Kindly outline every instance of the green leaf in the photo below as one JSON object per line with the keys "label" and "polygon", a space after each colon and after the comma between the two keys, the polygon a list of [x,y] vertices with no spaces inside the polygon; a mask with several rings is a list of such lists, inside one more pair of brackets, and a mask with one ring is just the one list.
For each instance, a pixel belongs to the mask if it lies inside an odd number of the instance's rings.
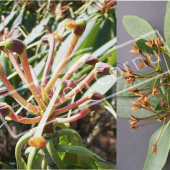
{"label": "green leaf", "polygon": [[[134,38],[138,38],[140,37],[146,40],[150,40],[152,38],[156,38],[157,36],[150,24],[145,20],[137,16],[129,15],[125,16],[124,15],[123,22],[124,26],[127,31],[131,37],[132,36]],[[149,35],[145,36],[146,34],[150,34]]]}
{"label": "green leaf", "polygon": [[[11,31],[16,25],[17,24],[21,24],[23,19],[24,13],[24,9],[26,8],[22,9],[22,10],[15,20],[14,21],[11,27]],[[20,32],[17,28],[12,35],[11,38],[12,38],[16,37],[19,33]]]}
{"label": "green leaf", "polygon": [[168,1],[167,4],[166,9],[166,13],[169,11],[170,7],[170,1]]}
{"label": "green leaf", "polygon": [[[136,96],[135,94],[129,93],[128,94],[129,89],[130,91],[131,89],[130,85],[125,83],[126,81],[125,79],[121,78],[120,77],[117,81],[117,95],[120,96]],[[139,89],[143,89],[147,88],[152,87],[153,83],[154,83],[155,79],[145,78],[141,78],[143,79],[137,79],[133,84],[133,86]],[[149,90],[145,90],[144,93],[148,93],[151,89],[147,89]],[[158,81],[157,80],[156,85],[158,85]]]}
{"label": "green leaf", "polygon": [[133,106],[131,105],[133,101],[137,101],[137,97],[117,97],[117,115],[120,117],[126,118],[130,118],[131,114],[132,115],[139,118],[149,117],[154,115],[153,113],[143,109],[140,109],[132,111],[131,110]]}
{"label": "green leaf", "polygon": [[[99,58],[100,56],[105,54],[106,52],[107,51],[111,48],[115,46],[117,41],[117,38],[116,37],[114,38],[113,39],[109,41],[101,47],[97,49],[97,50],[92,53],[92,55],[93,55]],[[116,49],[115,47],[114,50]]]}
{"label": "green leaf", "polygon": [[112,53],[110,58],[109,58],[107,63],[113,66],[116,64],[117,50],[114,50],[113,53]]}
{"label": "green leaf", "polygon": [[136,44],[141,51],[146,53],[149,54],[154,54],[153,50],[151,50],[153,49],[144,43],[148,42],[148,41],[144,39],[140,39],[136,41]]}
{"label": "green leaf", "polygon": [[[44,156],[43,150],[39,150],[37,154],[36,155],[35,161],[34,161],[32,166],[33,168],[31,169],[46,169],[47,167],[47,163],[45,159],[45,154]],[[28,157],[30,152],[31,152],[32,148],[33,147],[27,147],[27,150],[26,148],[25,153],[26,157]]]}
{"label": "green leaf", "polygon": [[164,27],[164,35],[166,42],[166,43],[168,46],[169,48],[170,46],[170,30],[169,32],[170,24],[170,11],[169,9],[165,16]]}
{"label": "green leaf", "polygon": [[40,22],[41,23],[37,25],[32,31],[29,35],[24,41],[27,45],[31,43],[37,38],[41,35],[42,35],[42,31],[45,29],[44,25],[47,25],[50,20],[50,18],[48,18],[44,19],[44,20]]}
{"label": "green leaf", "polygon": [[113,29],[113,25],[108,18],[104,18],[104,19],[100,25],[100,29],[98,33],[95,41],[94,50],[95,50],[99,48],[109,41],[109,40],[113,38],[111,35],[111,33]]}
{"label": "green leaf", "polygon": [[2,162],[0,162],[0,166],[4,169],[15,169],[15,168],[6,164]]}
{"label": "green leaf", "polygon": [[144,166],[143,170],[162,170],[165,164],[169,153],[170,147],[170,127],[169,123],[167,123],[164,128],[160,137],[157,144],[157,154],[153,154],[151,153],[152,147],[155,142],[156,141],[160,131],[161,127],[156,130],[151,137],[149,144],[148,153]]}
{"label": "green leaf", "polygon": [[[11,22],[17,13],[17,11],[12,12],[6,19],[5,17],[4,23],[5,27]],[[0,26],[0,33],[3,29],[3,23],[1,23]]]}
{"label": "green leaf", "polygon": [[95,83],[91,85],[89,89],[83,94],[83,96],[87,96],[90,95],[93,90],[94,90],[101,93],[103,96],[110,88],[114,87],[113,86],[116,82],[116,78],[114,76],[108,75],[103,77],[102,77],[97,80],[96,81]]}
{"label": "green leaf", "polygon": [[62,145],[56,147],[57,151],[62,152],[72,153],[85,155],[93,159],[94,160],[99,162],[103,164],[103,166],[105,166],[104,170],[105,169],[113,169],[115,168],[115,164],[108,162],[99,157],[89,150],[83,147],[79,146]]}

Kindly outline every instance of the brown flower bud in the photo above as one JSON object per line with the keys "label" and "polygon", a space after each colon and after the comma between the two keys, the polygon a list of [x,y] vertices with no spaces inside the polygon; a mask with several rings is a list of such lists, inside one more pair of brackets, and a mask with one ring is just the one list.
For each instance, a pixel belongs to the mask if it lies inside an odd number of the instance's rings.
{"label": "brown flower bud", "polygon": [[105,106],[103,102],[99,100],[89,100],[87,103],[87,109],[89,109],[91,111],[95,111],[100,110],[106,108],[103,106]]}
{"label": "brown flower bud", "polygon": [[152,154],[156,154],[157,152],[157,145],[155,143],[152,147],[152,151],[151,152]]}
{"label": "brown flower bud", "polygon": [[96,73],[99,75],[111,75],[113,72],[114,68],[110,65],[106,63],[100,62],[99,61],[96,65]]}
{"label": "brown flower bud", "polygon": [[29,146],[31,146],[35,147],[39,149],[43,149],[46,145],[46,139],[45,141],[44,137],[40,136],[42,137],[31,137],[28,142]]}
{"label": "brown flower bud", "polygon": [[104,98],[105,97],[101,94],[95,91],[93,91],[91,95],[90,94],[89,99],[96,100],[100,100]]}
{"label": "brown flower bud", "polygon": [[8,91],[6,87],[2,87],[1,89],[0,87],[0,96],[4,96],[8,94]]}
{"label": "brown flower bud", "polygon": [[45,34],[47,35],[45,35],[41,38],[41,42],[47,45],[49,45],[49,39],[48,41],[49,35]]}
{"label": "brown flower bud", "polygon": [[27,46],[26,46],[24,42],[18,39],[7,39],[5,42],[6,46],[5,44],[5,47],[13,51],[14,53],[15,51],[18,55],[22,55],[25,51]]}
{"label": "brown flower bud", "polygon": [[11,108],[8,104],[4,102],[0,102],[0,114],[1,112],[2,116],[6,117],[4,116],[10,116],[11,112]]}
{"label": "brown flower bud", "polygon": [[85,63],[90,65],[94,65],[98,62],[98,58],[94,56],[90,55],[86,61],[85,62]]}
{"label": "brown flower bud", "polygon": [[77,23],[77,27],[73,30],[75,31],[73,31],[76,36],[81,36],[85,30],[86,26],[86,23],[84,19],[79,19],[75,22]]}

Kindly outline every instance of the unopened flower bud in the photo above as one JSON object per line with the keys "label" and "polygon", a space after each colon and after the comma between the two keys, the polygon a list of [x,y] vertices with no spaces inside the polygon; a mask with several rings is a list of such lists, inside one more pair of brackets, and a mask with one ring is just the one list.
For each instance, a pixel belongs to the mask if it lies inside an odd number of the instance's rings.
{"label": "unopened flower bud", "polygon": [[105,106],[103,102],[99,100],[89,100],[87,103],[87,108],[91,111],[95,111],[99,110],[104,109],[104,105]]}
{"label": "unopened flower bud", "polygon": [[104,98],[105,97],[101,94],[95,91],[93,91],[89,97],[89,99],[96,100],[100,100]]}
{"label": "unopened flower bud", "polygon": [[110,65],[106,63],[100,62],[99,61],[96,65],[96,73],[99,75],[109,75],[113,74],[114,68]]}
{"label": "unopened flower bud", "polygon": [[1,112],[2,116],[6,117],[4,116],[10,116],[11,112],[11,108],[8,104],[4,102],[0,102],[0,114]]}
{"label": "unopened flower bud", "polygon": [[5,47],[13,51],[14,53],[15,51],[18,55],[22,55],[25,51],[27,46],[26,46],[24,42],[18,39],[8,39],[3,43],[5,43]]}
{"label": "unopened flower bud", "polygon": [[45,35],[41,38],[41,42],[47,45],[49,44],[49,39],[48,41],[49,35],[45,34],[47,35]]}
{"label": "unopened flower bud", "polygon": [[73,20],[68,18],[64,20],[64,24],[67,30],[71,30],[77,28],[77,23]]}
{"label": "unopened flower bud", "polygon": [[46,141],[44,137],[40,136],[42,137],[34,137],[34,136],[30,138],[28,142],[29,146],[35,147],[39,149],[43,149],[46,145]]}
{"label": "unopened flower bud", "polygon": [[76,36],[81,36],[85,30],[86,27],[86,23],[84,19],[78,19],[77,21],[76,19],[77,27],[73,30],[75,31],[73,31]]}
{"label": "unopened flower bud", "polygon": [[94,65],[98,62],[98,58],[89,54],[85,54],[85,64]]}
{"label": "unopened flower bud", "polygon": [[6,87],[2,87],[1,89],[0,87],[0,96],[4,96],[8,94],[8,91]]}

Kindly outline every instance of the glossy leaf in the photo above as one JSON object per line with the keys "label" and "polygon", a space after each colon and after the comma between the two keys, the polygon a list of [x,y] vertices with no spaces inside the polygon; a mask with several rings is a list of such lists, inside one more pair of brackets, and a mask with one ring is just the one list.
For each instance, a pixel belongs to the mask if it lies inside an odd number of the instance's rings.
{"label": "glossy leaf", "polygon": [[156,38],[157,36],[150,24],[145,20],[137,16],[129,15],[125,16],[124,15],[123,22],[124,26],[127,31],[132,38],[138,38],[140,37],[146,40],[150,40],[152,38]]}
{"label": "glossy leaf", "polygon": [[161,127],[156,130],[151,137],[149,144],[148,153],[143,170],[161,170],[164,166],[166,162],[169,153],[170,147],[170,127],[169,123],[167,123],[164,128],[162,133],[158,141],[157,146],[157,154],[153,154],[151,153],[153,144],[154,144],[157,139],[158,135],[160,131]]}

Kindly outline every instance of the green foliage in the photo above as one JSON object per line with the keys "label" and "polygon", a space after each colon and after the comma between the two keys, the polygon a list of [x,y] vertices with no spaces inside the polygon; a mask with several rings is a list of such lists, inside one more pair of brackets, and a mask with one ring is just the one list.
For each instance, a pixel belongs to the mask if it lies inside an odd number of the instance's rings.
{"label": "green foliage", "polygon": [[143,170],[161,170],[164,166],[166,162],[169,153],[170,147],[170,127],[169,123],[167,123],[164,128],[161,135],[157,145],[157,154],[153,154],[151,153],[153,144],[154,144],[156,140],[159,133],[160,133],[161,127],[156,130],[151,137],[149,144],[148,153]]}
{"label": "green foliage", "polygon": [[123,23],[125,28],[131,37],[132,36],[135,40],[135,38],[139,38],[139,37],[144,39],[146,40],[150,40],[152,38],[158,37],[157,36],[154,31],[154,30],[148,22],[141,18],[137,16],[128,15],[130,16],[125,16],[123,19]]}

